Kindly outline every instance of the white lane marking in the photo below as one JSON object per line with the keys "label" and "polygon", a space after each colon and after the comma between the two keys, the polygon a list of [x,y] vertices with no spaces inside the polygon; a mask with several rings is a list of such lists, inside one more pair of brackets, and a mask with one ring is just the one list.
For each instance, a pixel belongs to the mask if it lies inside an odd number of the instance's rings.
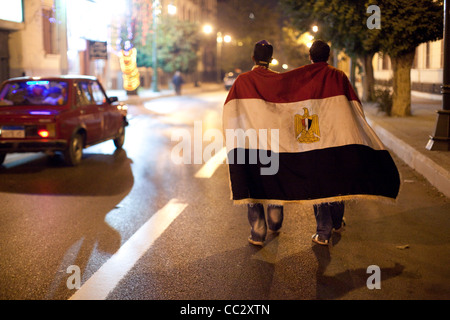
{"label": "white lane marking", "polygon": [[219,166],[225,162],[227,155],[226,148],[224,147],[217,153],[206,162],[202,167],[195,175],[196,178],[211,178]]}
{"label": "white lane marking", "polygon": [[96,271],[69,300],[104,300],[111,291],[116,287],[119,282],[136,263],[139,259],[152,245],[155,241],[170,225],[188,205],[180,202],[176,199],[172,199],[161,209],[152,216],[98,271]]}

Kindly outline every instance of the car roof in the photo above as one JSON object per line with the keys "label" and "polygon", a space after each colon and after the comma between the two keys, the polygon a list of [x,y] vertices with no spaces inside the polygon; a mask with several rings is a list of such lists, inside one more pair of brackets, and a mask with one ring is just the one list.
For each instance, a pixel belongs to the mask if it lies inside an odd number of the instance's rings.
{"label": "car roof", "polygon": [[19,77],[11,78],[5,81],[16,81],[35,80],[39,80],[43,79],[50,80],[48,79],[63,80],[92,80],[96,82],[97,78],[93,76],[79,75],[61,75],[59,76],[46,76],[30,77],[32,76]]}

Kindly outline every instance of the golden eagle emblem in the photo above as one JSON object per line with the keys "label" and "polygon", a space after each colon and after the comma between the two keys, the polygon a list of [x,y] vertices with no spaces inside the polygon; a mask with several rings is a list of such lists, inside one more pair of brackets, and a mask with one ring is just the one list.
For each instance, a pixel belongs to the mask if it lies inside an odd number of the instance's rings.
{"label": "golden eagle emblem", "polygon": [[295,132],[297,141],[301,143],[311,143],[316,142],[320,140],[319,119],[317,115],[309,115],[309,110],[303,107],[304,113],[303,115],[297,114],[295,116]]}

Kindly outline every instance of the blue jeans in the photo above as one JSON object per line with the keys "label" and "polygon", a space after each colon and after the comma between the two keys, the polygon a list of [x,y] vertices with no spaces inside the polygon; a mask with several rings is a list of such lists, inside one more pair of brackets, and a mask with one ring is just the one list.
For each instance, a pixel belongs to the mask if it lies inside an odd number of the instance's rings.
{"label": "blue jeans", "polygon": [[272,231],[276,232],[281,228],[283,220],[283,206],[273,205],[268,205],[267,210],[267,225],[266,223],[266,219],[264,211],[264,207],[261,203],[254,204],[248,204],[248,220],[250,224],[251,228],[251,236],[254,241],[264,241],[266,237],[267,231],[267,227]]}
{"label": "blue jeans", "polygon": [[314,205],[314,212],[317,224],[316,233],[320,235],[321,237],[326,239],[330,239],[333,228],[338,229],[340,228],[343,220],[344,212],[344,202],[332,202],[330,203],[323,203],[318,205]]}

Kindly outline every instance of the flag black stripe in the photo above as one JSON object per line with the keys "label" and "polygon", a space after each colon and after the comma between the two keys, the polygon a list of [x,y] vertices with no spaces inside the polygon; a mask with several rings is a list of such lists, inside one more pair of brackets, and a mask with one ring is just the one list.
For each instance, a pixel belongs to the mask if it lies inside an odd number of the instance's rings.
{"label": "flag black stripe", "polygon": [[[276,154],[270,151],[263,151],[268,157],[264,159],[259,157],[259,150],[237,149],[231,150],[228,154],[229,169],[233,200],[252,199],[260,199],[289,201],[312,200],[351,195],[367,195],[387,197],[395,199],[398,195],[400,184],[400,177],[394,161],[387,150],[376,150],[364,145],[347,145],[298,153],[280,153]],[[275,161],[278,161],[279,167],[274,175],[261,175],[261,169],[276,165]],[[272,160],[268,163],[267,158]]]}

